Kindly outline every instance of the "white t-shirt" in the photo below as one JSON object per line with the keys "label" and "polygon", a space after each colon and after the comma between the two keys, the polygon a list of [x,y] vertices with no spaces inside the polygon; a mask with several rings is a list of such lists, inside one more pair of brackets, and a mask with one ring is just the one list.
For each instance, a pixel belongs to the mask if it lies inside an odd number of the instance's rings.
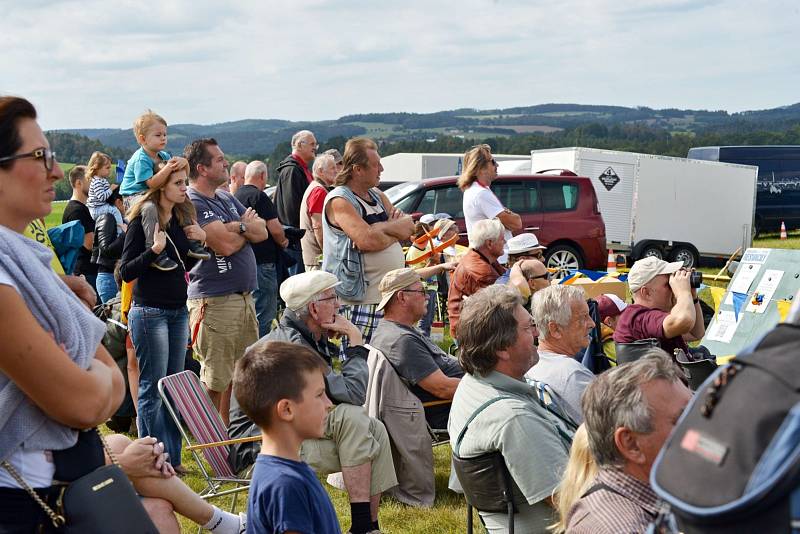
{"label": "white t-shirt", "polygon": [[[504,207],[494,193],[487,187],[482,186],[477,180],[463,193],[463,210],[468,236],[471,232],[471,227],[480,220],[495,218],[504,211]],[[506,264],[508,260],[508,244],[504,245],[504,255],[497,259],[499,263]],[[506,229],[505,234],[506,243],[512,236],[512,232]]]}

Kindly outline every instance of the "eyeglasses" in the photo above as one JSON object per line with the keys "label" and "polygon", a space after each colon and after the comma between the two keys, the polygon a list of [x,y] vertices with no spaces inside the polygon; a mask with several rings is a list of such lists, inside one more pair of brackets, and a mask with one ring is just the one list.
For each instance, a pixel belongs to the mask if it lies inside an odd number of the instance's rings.
{"label": "eyeglasses", "polygon": [[333,296],[322,298],[317,299],[317,302],[320,302],[330,300],[334,300],[334,299],[338,300],[338,295],[334,294]]}
{"label": "eyeglasses", "polygon": [[53,170],[55,163],[56,153],[47,148],[42,147],[34,150],[28,153],[14,155],[12,156],[7,156],[0,158],[0,163],[13,160],[30,158],[37,159],[41,159],[47,172],[49,173]]}
{"label": "eyeglasses", "polygon": [[317,143],[316,142],[312,144],[312,143],[309,142],[304,140],[305,141],[300,141],[300,144],[308,144],[312,146],[312,148],[317,149],[318,149],[320,145]]}
{"label": "eyeglasses", "polygon": [[427,296],[427,291],[425,290],[420,290],[404,289],[399,290],[402,292],[409,292],[426,294]]}
{"label": "eyeglasses", "polygon": [[549,281],[552,279],[552,273],[548,271],[544,274],[528,277],[528,280],[543,279],[545,279]]}

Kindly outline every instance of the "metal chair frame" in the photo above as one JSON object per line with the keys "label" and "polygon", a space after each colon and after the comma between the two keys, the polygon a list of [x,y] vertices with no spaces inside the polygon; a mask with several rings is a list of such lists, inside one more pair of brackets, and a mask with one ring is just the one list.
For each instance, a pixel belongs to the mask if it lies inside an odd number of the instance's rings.
{"label": "metal chair frame", "polygon": [[[231,511],[235,509],[238,493],[249,491],[251,467],[242,477],[233,472],[228,461],[229,445],[246,442],[260,441],[260,436],[230,439],[220,416],[199,379],[192,371],[184,371],[158,380],[158,391],[169,413],[187,444],[185,449],[190,451],[207,485],[198,495],[207,500],[232,494]],[[211,467],[212,473],[206,468],[199,453],[201,451]],[[222,489],[225,484],[234,484],[234,488]]]}

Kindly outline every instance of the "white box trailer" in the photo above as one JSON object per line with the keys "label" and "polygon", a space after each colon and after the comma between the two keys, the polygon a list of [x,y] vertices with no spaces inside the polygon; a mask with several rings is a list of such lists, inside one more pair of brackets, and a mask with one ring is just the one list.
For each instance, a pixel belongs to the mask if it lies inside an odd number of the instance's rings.
{"label": "white box trailer", "polygon": [[[397,153],[381,158],[381,163],[384,169],[381,174],[381,182],[398,182],[417,181],[427,178],[460,175],[463,163],[463,154],[437,153]],[[530,163],[530,157],[526,155],[516,155],[498,154],[493,156],[499,162],[515,160]]]}
{"label": "white box trailer", "polygon": [[635,260],[650,254],[674,261],[680,259],[688,265],[698,265],[701,257],[727,258],[740,247],[742,251],[750,246],[756,197],[757,167],[753,166],[693,160],[682,158],[578,147],[537,150],[531,152],[532,172],[566,169],[592,180],[606,226],[608,248],[628,254]]}

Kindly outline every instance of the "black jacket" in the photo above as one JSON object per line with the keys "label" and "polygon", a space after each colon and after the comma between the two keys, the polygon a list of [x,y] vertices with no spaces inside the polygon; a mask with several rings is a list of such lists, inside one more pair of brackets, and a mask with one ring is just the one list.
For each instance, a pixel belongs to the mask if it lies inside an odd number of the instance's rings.
{"label": "black jacket", "polygon": [[122,232],[118,233],[117,223],[113,215],[109,213],[104,213],[98,217],[95,223],[95,233],[91,257],[91,263],[113,271],[117,260],[119,260],[122,254],[125,238],[125,234]]}
{"label": "black jacket", "polygon": [[303,195],[309,183],[305,172],[295,159],[290,154],[277,166],[278,182],[275,193],[275,204],[280,224],[300,228],[300,208]]}
{"label": "black jacket", "polygon": [[158,255],[147,246],[142,224],[141,215],[130,222],[126,235],[120,269],[123,280],[127,282],[137,279],[133,292],[133,303],[144,306],[166,309],[178,309],[186,306],[187,294],[187,282],[184,269],[191,270],[197,261],[187,255],[189,248],[189,240],[173,215],[165,230],[169,238],[164,250],[168,257],[179,264],[178,268],[168,271],[162,271],[150,266]]}

